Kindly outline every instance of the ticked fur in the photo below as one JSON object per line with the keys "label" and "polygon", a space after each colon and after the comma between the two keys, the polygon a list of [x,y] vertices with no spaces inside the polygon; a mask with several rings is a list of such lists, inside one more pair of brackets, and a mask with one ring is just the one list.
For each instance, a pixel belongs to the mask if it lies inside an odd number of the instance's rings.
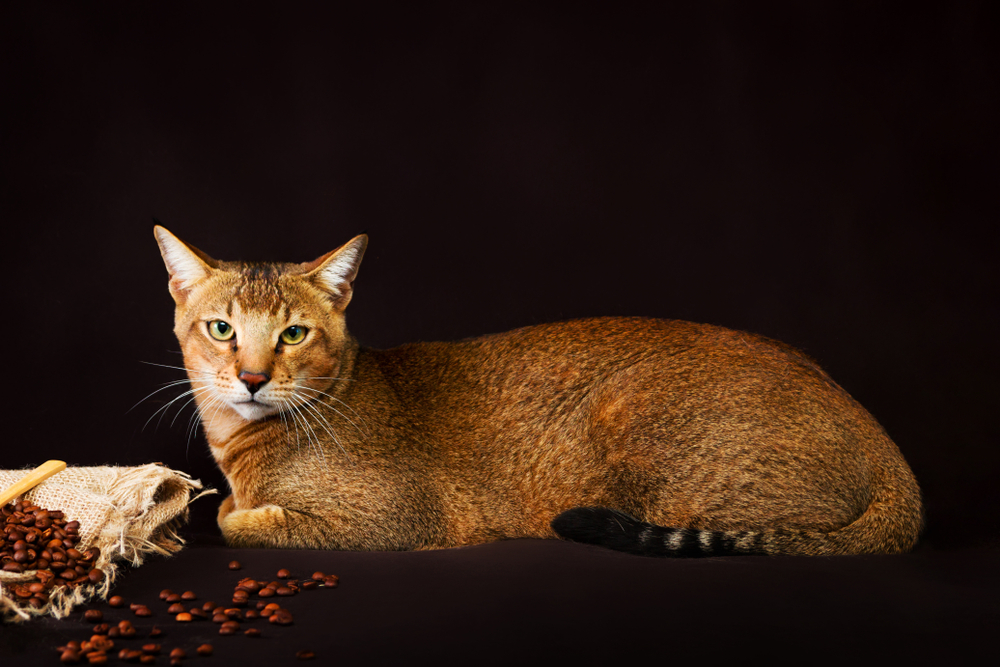
{"label": "ticked fur", "polygon": [[[912,548],[919,534],[922,512],[918,486],[897,448],[871,416],[807,357],[787,346],[755,335],[684,322],[633,318],[602,318],[543,325],[451,343],[417,343],[385,351],[362,348],[346,330],[344,316],[368,239],[362,235],[314,261],[302,264],[257,264],[217,261],[158,227],[155,231],[176,303],[175,328],[211,451],[233,490],[220,509],[219,524],[228,542],[237,546],[375,550],[441,548],[518,537],[563,537],[647,555],[896,553]],[[219,341],[210,333],[213,320],[232,326],[232,338]],[[300,343],[284,343],[296,326],[307,331]]]}

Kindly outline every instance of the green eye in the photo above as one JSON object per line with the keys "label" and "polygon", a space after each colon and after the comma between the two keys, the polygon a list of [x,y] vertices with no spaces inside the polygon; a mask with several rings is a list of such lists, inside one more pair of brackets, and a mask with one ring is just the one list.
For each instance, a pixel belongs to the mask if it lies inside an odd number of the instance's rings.
{"label": "green eye", "polygon": [[280,337],[281,342],[290,345],[294,345],[300,343],[305,337],[307,332],[306,328],[299,326],[292,326],[283,331]]}
{"label": "green eye", "polygon": [[221,341],[226,341],[234,337],[235,331],[231,325],[221,320],[213,320],[208,323],[208,329],[211,336],[215,339]]}

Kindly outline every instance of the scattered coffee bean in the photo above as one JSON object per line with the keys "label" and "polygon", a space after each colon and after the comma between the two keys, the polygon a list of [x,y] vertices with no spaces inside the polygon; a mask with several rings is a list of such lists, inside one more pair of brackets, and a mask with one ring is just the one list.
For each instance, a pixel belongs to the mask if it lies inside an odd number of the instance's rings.
{"label": "scattered coffee bean", "polygon": [[320,571],[316,571],[318,572],[314,572],[311,578],[315,581],[320,582],[327,578],[327,575]]}
{"label": "scattered coffee bean", "polygon": [[107,654],[101,651],[94,651],[87,654],[87,659],[89,664],[94,665],[102,665],[107,663]]}
{"label": "scattered coffee bean", "polygon": [[334,575],[330,575],[325,579],[323,583],[324,587],[337,587],[339,584],[339,577]]}
{"label": "scattered coffee bean", "polygon": [[138,661],[142,664],[155,664],[156,660],[156,656],[148,654],[142,654]]}
{"label": "scattered coffee bean", "polygon": [[158,637],[162,635],[162,630],[156,626],[153,626],[151,630],[150,629],[149,637],[152,638]]}
{"label": "scattered coffee bean", "polygon": [[245,636],[252,637],[257,637],[261,636],[261,631],[256,628],[249,628],[244,632]]}
{"label": "scattered coffee bean", "polygon": [[60,659],[63,664],[75,664],[80,663],[81,657],[78,651],[72,649],[68,649],[62,653]]}
{"label": "scattered coffee bean", "polygon": [[105,623],[100,623],[93,628],[94,634],[99,635],[108,635],[110,628],[109,624]]}
{"label": "scattered coffee bean", "polygon": [[186,591],[181,594],[181,599],[187,601],[192,601],[197,599],[197,595],[192,591]]}
{"label": "scattered coffee bean", "polygon": [[164,589],[160,592],[159,597],[159,599],[162,600],[166,601],[169,596],[174,594],[173,590],[168,589]]}
{"label": "scattered coffee bean", "polygon": [[202,644],[195,650],[199,655],[205,657],[213,655],[213,649],[212,645],[208,644]]}
{"label": "scattered coffee bean", "polygon": [[182,600],[181,594],[172,593],[166,597],[165,601],[169,603],[175,603]]}
{"label": "scattered coffee bean", "polygon": [[125,603],[123,597],[116,595],[111,597],[108,601],[109,606],[117,608],[123,607]]}
{"label": "scattered coffee bean", "polygon": [[181,612],[176,615],[175,620],[179,622],[191,622],[193,619],[192,615],[188,612]]}
{"label": "scattered coffee bean", "polygon": [[277,575],[278,579],[287,579],[291,577],[291,574],[289,570],[283,568],[278,570]]}
{"label": "scattered coffee bean", "polygon": [[268,587],[264,587],[258,592],[258,596],[262,598],[270,597],[275,595],[274,589]]}
{"label": "scattered coffee bean", "polygon": [[275,624],[285,626],[289,625],[293,623],[293,616],[287,609],[278,609],[268,619],[269,622]]}
{"label": "scattered coffee bean", "polygon": [[231,570],[240,570],[242,566],[240,562],[235,560],[234,560],[229,563],[228,568]]}
{"label": "scattered coffee bean", "polygon": [[186,607],[181,602],[177,602],[172,604],[168,607],[168,613],[175,614],[186,611]]}
{"label": "scattered coffee bean", "polygon": [[285,597],[294,595],[295,593],[291,588],[287,587],[280,587],[275,590],[276,595],[281,596],[285,596]]}
{"label": "scattered coffee bean", "polygon": [[202,609],[207,612],[213,611],[218,605],[215,602],[207,601],[202,605]]}
{"label": "scattered coffee bean", "polygon": [[144,644],[141,648],[144,654],[151,655],[158,655],[161,650],[161,645],[154,643]]}
{"label": "scattered coffee bean", "polygon": [[84,614],[84,618],[87,622],[94,623],[99,623],[103,618],[103,613],[98,609],[87,609]]}
{"label": "scattered coffee bean", "polygon": [[187,657],[185,652],[182,648],[178,647],[170,651],[169,657],[173,659],[176,658],[182,659]]}
{"label": "scattered coffee bean", "polygon": [[133,611],[135,616],[140,617],[150,617],[153,615],[151,610],[146,606],[142,605]]}
{"label": "scattered coffee bean", "polygon": [[244,618],[248,620],[256,619],[260,617],[260,612],[255,609],[248,609],[244,614]]}
{"label": "scattered coffee bean", "polygon": [[296,658],[300,660],[310,660],[315,658],[314,652],[306,650],[301,650],[296,653]]}
{"label": "scattered coffee bean", "polygon": [[321,582],[314,580],[306,580],[301,583],[301,588],[304,590],[314,590],[319,588]]}

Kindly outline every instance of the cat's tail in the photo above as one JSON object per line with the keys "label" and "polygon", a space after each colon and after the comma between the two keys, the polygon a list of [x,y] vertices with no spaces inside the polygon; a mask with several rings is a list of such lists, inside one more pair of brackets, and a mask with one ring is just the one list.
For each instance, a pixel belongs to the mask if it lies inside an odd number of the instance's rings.
{"label": "cat's tail", "polygon": [[623,512],[607,507],[579,507],[562,512],[550,524],[559,536],[569,540],[597,545],[638,555],[658,557],[703,557],[737,555],[836,555],[905,553],[915,546],[922,527],[922,508],[915,484],[900,495],[899,489],[883,488],[857,520],[840,529],[828,532],[791,529],[737,530],[706,530],[659,526],[643,521]]}

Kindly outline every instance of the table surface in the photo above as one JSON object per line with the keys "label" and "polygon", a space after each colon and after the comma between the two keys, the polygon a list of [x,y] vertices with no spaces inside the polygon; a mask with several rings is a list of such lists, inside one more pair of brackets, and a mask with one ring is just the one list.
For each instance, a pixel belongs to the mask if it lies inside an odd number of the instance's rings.
{"label": "table surface", "polygon": [[[208,537],[170,558],[156,558],[122,574],[113,591],[129,602],[147,603],[155,613],[147,620],[97,602],[107,621],[132,620],[139,632],[136,638],[116,641],[113,662],[120,648],[142,646],[153,624],[162,629],[160,663],[169,664],[166,652],[179,645],[198,661],[193,649],[206,642],[215,646],[214,664],[281,664],[294,662],[297,650],[313,650],[319,663],[374,664],[405,660],[411,664],[497,664],[526,659],[574,662],[692,658],[712,663],[755,655],[771,662],[822,663],[864,655],[867,660],[948,658],[984,650],[1000,621],[1000,549],[989,548],[944,552],[925,547],[904,556],[826,557],[739,557],[660,561],[554,540],[515,540],[474,547],[428,552],[345,552],[230,549]],[[261,629],[261,637],[221,636],[211,620],[177,623],[158,597],[162,589],[196,592],[199,604],[208,599],[227,606],[240,577],[273,581],[279,568],[289,568],[295,577],[305,578],[318,570],[340,576],[340,586],[275,599],[295,615],[292,626],[279,627],[259,619],[242,625]],[[5,626],[0,633],[0,653],[57,665],[56,645],[89,638],[92,627],[82,619],[82,608],[64,620],[45,619]],[[227,569],[234,558],[243,563],[240,572]]]}

